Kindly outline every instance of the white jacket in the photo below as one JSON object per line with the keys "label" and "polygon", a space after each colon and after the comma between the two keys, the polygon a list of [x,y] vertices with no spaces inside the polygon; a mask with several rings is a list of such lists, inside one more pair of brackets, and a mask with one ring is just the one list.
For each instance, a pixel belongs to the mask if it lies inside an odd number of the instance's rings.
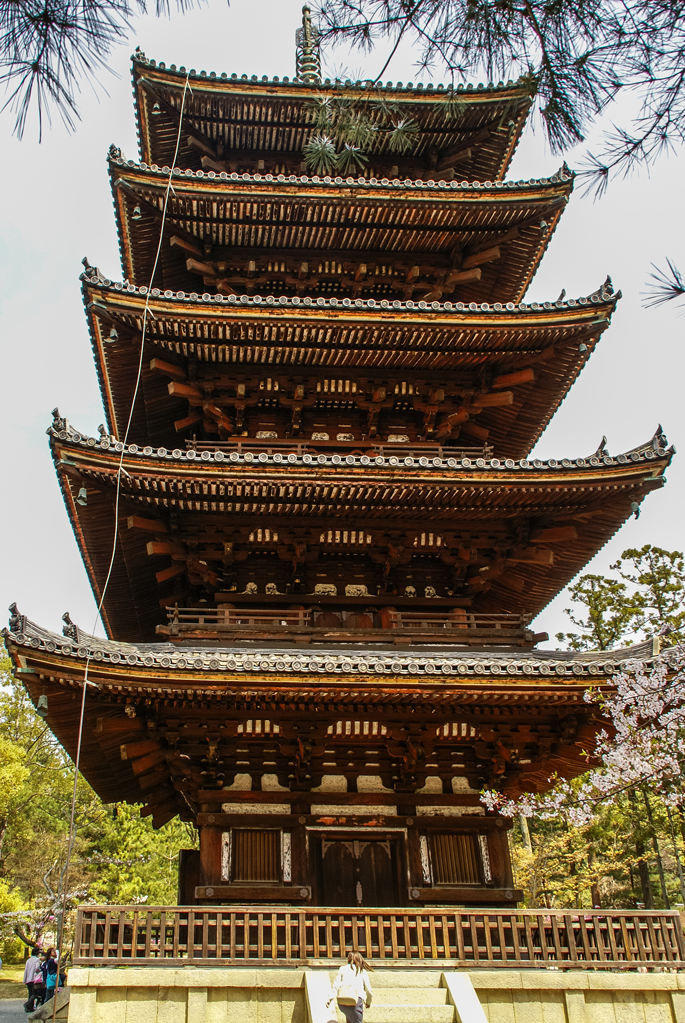
{"label": "white jacket", "polygon": [[333,983],[333,992],[336,997],[342,985],[349,986],[356,992],[358,1001],[361,998],[365,1004],[371,1004],[372,990],[367,970],[358,970],[352,963],[347,963],[340,968],[336,977]]}

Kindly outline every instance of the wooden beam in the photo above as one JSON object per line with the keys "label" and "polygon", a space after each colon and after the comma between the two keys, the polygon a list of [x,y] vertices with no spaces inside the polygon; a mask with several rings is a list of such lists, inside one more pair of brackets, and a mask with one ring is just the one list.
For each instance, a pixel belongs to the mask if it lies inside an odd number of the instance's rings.
{"label": "wooden beam", "polygon": [[213,264],[197,260],[191,257],[186,260],[186,267],[189,272],[193,272],[205,276],[215,278],[217,277],[217,270]]}
{"label": "wooden beam", "polygon": [[172,541],[151,541],[147,543],[147,551],[148,555],[170,555],[173,557],[178,557],[185,558],[187,555],[187,550],[185,546],[179,543]]}
{"label": "wooden beam", "polygon": [[136,529],[147,532],[168,534],[168,528],[166,524],[160,520],[144,518],[140,516],[133,515],[126,518],[127,529]]}
{"label": "wooden beam", "polygon": [[474,396],[473,403],[474,406],[483,408],[494,407],[498,407],[512,405],[514,400],[514,395],[512,391],[503,391],[496,393],[490,393]]}
{"label": "wooden beam", "polygon": [[505,388],[531,382],[535,380],[535,373],[531,367],[495,377],[491,385],[493,389]]}
{"label": "wooden beam", "polygon": [[204,414],[196,413],[198,414],[193,414],[178,420],[174,421],[174,427],[176,432],[178,433],[182,432],[189,427],[201,422],[204,418]]}
{"label": "wooden beam", "polygon": [[215,149],[206,138],[194,134],[189,136],[188,141],[189,146],[196,149],[202,153],[207,155],[216,160],[217,154]]}
{"label": "wooden beam", "polygon": [[155,575],[157,582],[162,583],[185,573],[186,571],[186,567],[185,563],[180,565],[176,565],[158,572]]}
{"label": "wooden beam", "polygon": [[183,382],[187,382],[187,375],[185,371],[182,367],[158,358],[153,358],[150,362],[150,369],[151,371],[160,373],[171,378],[176,381]]}
{"label": "wooden beam", "polygon": [[201,390],[193,385],[174,380],[168,384],[168,393],[173,396],[185,397],[189,399],[191,398],[200,401],[204,398]]}
{"label": "wooden beam", "polygon": [[532,564],[546,565],[550,566],[554,564],[554,551],[542,548],[516,548],[507,553],[506,560],[513,563]]}
{"label": "wooden beam", "polygon": [[551,527],[538,530],[531,532],[530,537],[531,541],[536,542],[561,542],[578,538],[578,532],[574,526],[566,526],[564,527]]}
{"label": "wooden beam", "polygon": [[470,159],[472,155],[472,149],[468,147],[447,155],[439,160],[436,170],[439,171],[445,170],[451,168],[457,164]]}
{"label": "wooden beam", "polygon": [[202,259],[205,255],[204,251],[200,244],[195,244],[188,239],[178,235],[173,235],[169,240],[170,245],[172,248],[177,247]]}
{"label": "wooden beam", "polygon": [[469,281],[479,281],[482,277],[482,271],[477,267],[467,270],[455,270],[450,272],[443,282],[443,287],[446,288],[454,285],[458,283],[463,283]]}
{"label": "wooden beam", "polygon": [[515,239],[519,237],[521,226],[525,226],[535,221],[531,221],[523,225],[519,225],[501,233],[488,241],[483,241],[479,243],[473,243],[468,246],[466,254],[469,256],[483,251],[494,246],[499,246]]}
{"label": "wooden beam", "polygon": [[469,420],[461,426],[461,431],[466,433],[474,437],[483,443],[486,443],[488,439],[490,431]]}
{"label": "wooden beam", "polygon": [[166,752],[161,750],[151,752],[146,755],[138,757],[129,761],[135,776],[141,775],[149,771],[158,765],[166,761]]}
{"label": "wooden beam", "polygon": [[141,792],[151,795],[153,790],[161,786],[165,787],[169,780],[169,773],[165,765],[138,777],[138,784]]}
{"label": "wooden beam", "polygon": [[485,263],[500,259],[501,253],[499,246],[494,246],[466,257],[463,261],[461,268],[465,270],[470,268],[479,266]]}
{"label": "wooden beam", "polygon": [[99,736],[116,736],[139,733],[144,731],[144,724],[140,718],[129,718],[128,716],[114,717],[103,716],[96,719],[95,734]]}
{"label": "wooden beam", "polygon": [[131,760],[149,753],[161,750],[161,745],[159,741],[155,739],[145,739],[120,745],[120,756],[122,760]]}

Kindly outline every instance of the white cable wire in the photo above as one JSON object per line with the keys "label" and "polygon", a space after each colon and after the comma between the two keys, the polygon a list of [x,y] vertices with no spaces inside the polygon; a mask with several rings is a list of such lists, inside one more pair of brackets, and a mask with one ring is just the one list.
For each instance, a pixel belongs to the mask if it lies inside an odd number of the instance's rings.
{"label": "white cable wire", "polygon": [[[180,146],[186,97],[189,86],[189,72],[185,80],[179,117],[179,126],[174,155],[170,169],[164,199],[159,239],[144,308],[140,352],[136,381],[123,440],[117,475],[115,502],[114,534],[110,562],[98,605],[92,631],[94,635],[102,609],[115,561],[119,529],[119,509],[122,473],[126,472],[124,465],[125,450],[141,380],[145,347],[146,332],[152,286],[159,262],[163,240],[169,197],[172,190],[172,177],[178,156]],[[74,762],[74,779],[71,803],[69,836],[66,861],[63,877],[63,894],[57,945],[60,956],[63,933],[70,862],[74,839],[75,821],[75,810],[82,743],[87,688],[90,683],[88,677],[89,666],[92,654],[89,650],[86,658],[76,751]],[[57,986],[54,997],[53,1022],[57,1009]]]}

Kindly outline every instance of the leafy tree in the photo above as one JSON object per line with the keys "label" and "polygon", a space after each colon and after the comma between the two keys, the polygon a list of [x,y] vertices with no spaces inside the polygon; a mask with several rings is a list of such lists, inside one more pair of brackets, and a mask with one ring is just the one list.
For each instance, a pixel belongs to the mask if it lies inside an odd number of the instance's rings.
{"label": "leafy tree", "polygon": [[[52,109],[57,109],[66,125],[72,130],[78,117],[77,96],[80,90],[80,80],[85,77],[92,83],[96,75],[108,66],[108,57],[114,45],[126,39],[134,12],[147,13],[147,0],[0,0],[0,82],[9,94],[6,103],[16,113],[15,132],[22,137],[31,105],[35,104],[41,134],[44,117],[49,119]],[[158,15],[170,13],[169,0],[155,0],[155,10]],[[181,12],[193,6],[194,0],[175,0]]]}
{"label": "leafy tree", "polygon": [[570,608],[564,611],[580,632],[556,633],[556,639],[574,650],[610,650],[618,644],[629,646],[638,635],[647,640],[659,635],[667,636],[670,645],[685,640],[685,559],[682,552],[670,551],[647,544],[641,548],[625,550],[617,562],[609,567],[620,579],[590,573],[581,577],[568,588],[571,600],[585,609],[585,614],[579,614]]}
{"label": "leafy tree", "polygon": [[649,638],[658,634],[667,634],[672,642],[683,642],[685,638],[685,561],[682,552],[667,550],[647,544],[639,549],[627,549],[610,569],[619,573],[621,578],[636,587],[629,600],[634,616],[633,623]]}
{"label": "leafy tree", "polygon": [[75,838],[68,878],[65,873],[73,783],[73,763],[35,710],[22,685],[12,676],[10,662],[0,647],[0,866],[0,942],[7,950],[14,934],[29,946],[47,933],[53,943],[63,905],[67,909],[65,949],[73,926],[73,909],[84,898],[114,902],[138,902],[172,904],[176,902],[178,850],[196,845],[195,829],[174,820],[155,833],[150,818],[140,818],[140,807],[105,806],[83,778],[78,778],[75,812]]}
{"label": "leafy tree", "polygon": [[569,587],[569,594],[572,601],[586,608],[586,617],[580,617],[570,609],[565,609],[565,613],[580,631],[576,633],[556,633],[557,641],[567,643],[571,650],[609,650],[624,638],[636,619],[636,610],[629,601],[625,583],[594,574],[586,574]]}
{"label": "leafy tree", "polygon": [[682,70],[685,51],[685,25],[679,0],[558,0],[553,5],[543,0],[359,0],[321,0],[319,7],[321,37],[342,40],[369,51],[381,37],[391,41],[393,54],[403,38],[417,45],[421,71],[438,67],[452,78],[484,74],[494,78],[523,78],[531,90],[553,151],[560,152],[583,141],[591,123],[620,92],[633,91],[640,109],[634,121],[616,126],[605,135],[602,154],[590,157],[587,173],[601,190],[613,173],[625,173],[638,163],[649,164],[666,148],[685,139],[685,77]]}
{"label": "leafy tree", "polygon": [[518,800],[509,800],[497,791],[485,791],[482,798],[487,806],[513,817],[519,814],[547,819],[562,819],[577,827],[592,823],[604,805],[614,805],[626,793],[641,793],[650,829],[654,832],[648,793],[661,799],[667,808],[685,806],[685,785],[682,780],[685,763],[685,645],[670,649],[651,664],[630,662],[612,677],[612,686],[609,692],[588,692],[587,700],[596,704],[607,723],[607,729],[598,733],[591,755],[596,765],[578,781],[560,781],[548,792],[541,794],[526,794]]}
{"label": "leafy tree", "polygon": [[175,819],[154,832],[149,818],[140,816],[139,807],[116,804],[109,807],[89,836],[82,857],[92,873],[88,897],[97,902],[128,904],[175,905],[177,900],[178,868],[178,857],[180,848],[194,848],[197,844],[197,834],[194,828]]}
{"label": "leafy tree", "polygon": [[[682,853],[682,836],[676,834],[669,824],[668,809],[659,797],[649,796],[654,828],[646,817],[645,806],[641,796],[622,795],[614,802],[601,804],[592,823],[574,826],[562,817],[528,820],[526,825],[532,841],[528,844],[518,820],[512,834],[513,861],[517,887],[523,888],[525,905],[530,908],[632,908],[665,908],[684,901],[680,881]],[[661,862],[664,883],[662,887],[657,854]],[[583,783],[579,778],[573,785],[578,789]]]}

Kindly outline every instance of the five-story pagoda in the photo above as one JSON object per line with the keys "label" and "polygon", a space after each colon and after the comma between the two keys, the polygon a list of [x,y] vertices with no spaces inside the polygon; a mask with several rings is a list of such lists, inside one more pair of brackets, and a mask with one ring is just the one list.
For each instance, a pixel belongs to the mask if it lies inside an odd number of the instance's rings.
{"label": "five-story pagoda", "polygon": [[312,131],[312,104],[337,96],[341,84],[319,80],[315,39],[305,14],[295,80],[190,73],[134,55],[133,70],[141,161],[127,160],[112,146],[109,162],[125,282],[115,284],[90,265],[82,276],[84,299],[107,418],[98,438],[77,433],[57,412],[48,433],[64,498],[109,638],[88,636],[65,616],[64,637],[44,631],[14,609],[6,641],[20,676],[66,750],[76,753],[79,697],[89,666],[81,770],[103,800],[142,803],[157,827],[177,815],[198,825],[201,850],[182,859],[180,902],[299,904],[331,906],[511,905],[516,902],[504,820],[483,810],[478,792],[485,785],[513,794],[544,789],[553,773],[570,778],[587,767],[583,753],[599,725],[582,697],[589,683],[607,681],[623,655],[537,651],[529,623],[662,482],[671,454],[660,431],[648,443],[614,457],[601,447],[588,458],[540,461],[527,455],[596,347],[618,301],[609,281],[585,299],[538,303],[521,302],[570,195],[574,177],[565,167],[548,180],[504,181],[530,106],[530,96],[517,84],[448,90],[346,82],[345,93],[356,103],[372,92],[418,126],[412,151],[398,156],[379,131],[363,174],[311,175],[303,164],[302,149]]}

